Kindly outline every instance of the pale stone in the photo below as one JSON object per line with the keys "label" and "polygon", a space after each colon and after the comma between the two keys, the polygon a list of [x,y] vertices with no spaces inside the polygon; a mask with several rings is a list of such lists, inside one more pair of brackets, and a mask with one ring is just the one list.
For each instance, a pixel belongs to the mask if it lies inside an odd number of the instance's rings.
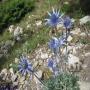
{"label": "pale stone", "polygon": [[33,69],[34,68],[37,66],[39,62],[37,61],[35,61],[33,65]]}
{"label": "pale stone", "polygon": [[90,22],[90,16],[86,16],[80,19],[80,25],[82,25],[88,22]]}
{"label": "pale stone", "polygon": [[28,30],[31,26],[31,24],[28,24],[27,27]]}
{"label": "pale stone", "polygon": [[90,82],[79,81],[78,84],[79,82],[80,90],[90,90]]}
{"label": "pale stone", "polygon": [[71,22],[74,23],[75,21],[74,17],[73,19],[72,17]]}
{"label": "pale stone", "polygon": [[47,59],[48,58],[48,54],[46,53],[41,53],[41,58],[43,59]]}
{"label": "pale stone", "polygon": [[2,70],[1,73],[2,74],[8,75],[7,74],[7,69],[6,68]]}
{"label": "pale stone", "polygon": [[25,78],[24,76],[20,78],[20,83],[23,84],[24,84]]}
{"label": "pale stone", "polygon": [[15,58],[15,63],[18,63],[19,61],[19,59],[17,58]]}
{"label": "pale stone", "polygon": [[20,34],[18,29],[15,29],[14,32],[14,36],[18,36]]}
{"label": "pale stone", "polygon": [[75,28],[75,30],[71,31],[71,34],[75,35],[79,35],[81,32],[80,28]]}
{"label": "pale stone", "polygon": [[14,30],[14,25],[10,25],[9,27],[9,31],[11,34]]}
{"label": "pale stone", "polygon": [[8,66],[12,67],[12,63]]}
{"label": "pale stone", "polygon": [[42,25],[42,21],[38,20],[40,21],[36,21],[36,24],[37,26],[41,26]]}
{"label": "pale stone", "polygon": [[75,46],[72,50],[72,53],[75,54],[77,53]]}
{"label": "pale stone", "polygon": [[43,65],[43,60],[39,60],[39,65]]}
{"label": "pale stone", "polygon": [[41,78],[42,77],[42,73],[44,73],[40,70],[35,73],[38,78]]}
{"label": "pale stone", "polygon": [[73,65],[80,62],[79,58],[71,54],[69,54],[68,59],[68,63],[69,65]]}
{"label": "pale stone", "polygon": [[79,35],[82,36],[86,36],[86,33],[83,32]]}
{"label": "pale stone", "polygon": [[89,37],[90,35],[90,33],[86,33],[83,32],[79,35],[83,37],[84,37],[88,35]]}
{"label": "pale stone", "polygon": [[21,39],[18,35],[16,38],[17,41],[20,41]]}
{"label": "pale stone", "polygon": [[20,36],[18,35],[23,34],[23,29],[22,28],[18,26],[14,31],[14,36]]}
{"label": "pale stone", "polygon": [[18,76],[14,74],[15,75],[12,75],[11,79],[13,83],[17,78]]}
{"label": "pale stone", "polygon": [[11,74],[14,74],[14,72],[13,68],[10,68],[9,70]]}
{"label": "pale stone", "polygon": [[[14,86],[18,86],[19,83],[17,82],[13,82],[13,84]],[[18,89],[17,89],[15,90],[20,90]]]}
{"label": "pale stone", "polygon": [[83,69],[87,68],[87,65],[85,63],[83,66],[82,64]]}
{"label": "pale stone", "polygon": [[69,42],[71,42],[73,38],[70,36],[67,38],[68,43]]}
{"label": "pale stone", "polygon": [[81,49],[84,45],[80,43],[78,45],[77,43],[76,49]]}
{"label": "pale stone", "polygon": [[29,20],[31,17],[32,16],[28,16]]}
{"label": "pale stone", "polygon": [[58,24],[57,26],[57,30],[60,30],[58,29],[63,28],[63,24]]}
{"label": "pale stone", "polygon": [[[76,54],[76,47],[72,46],[67,46],[67,51],[71,53]],[[63,52],[61,53],[65,55],[66,53],[66,48],[60,50]]]}
{"label": "pale stone", "polygon": [[36,90],[40,90],[40,87],[39,86],[41,82],[34,76],[34,80],[36,84],[35,88],[36,86]]}
{"label": "pale stone", "polygon": [[86,58],[88,56],[90,56],[90,52],[86,53],[85,54]]}
{"label": "pale stone", "polygon": [[66,5],[68,5],[70,3],[66,1],[66,2],[63,3]]}

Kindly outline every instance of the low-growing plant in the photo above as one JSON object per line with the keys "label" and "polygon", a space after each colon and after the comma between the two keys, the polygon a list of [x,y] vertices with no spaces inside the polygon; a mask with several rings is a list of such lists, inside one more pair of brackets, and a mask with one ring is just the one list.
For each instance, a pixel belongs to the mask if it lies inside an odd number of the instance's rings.
{"label": "low-growing plant", "polygon": [[3,30],[3,28],[4,28],[11,24],[19,21],[25,14],[33,9],[34,5],[34,0],[9,0],[9,1],[2,3],[0,3],[0,32],[4,31]]}
{"label": "low-growing plant", "polygon": [[[79,89],[79,86],[77,82],[78,81],[78,77],[74,76],[73,74],[61,74],[55,77],[55,78],[50,78],[50,79],[48,79],[48,80],[44,81],[44,83],[46,85],[47,88],[44,88],[44,90],[81,90]],[[47,89],[48,88],[48,89]]]}

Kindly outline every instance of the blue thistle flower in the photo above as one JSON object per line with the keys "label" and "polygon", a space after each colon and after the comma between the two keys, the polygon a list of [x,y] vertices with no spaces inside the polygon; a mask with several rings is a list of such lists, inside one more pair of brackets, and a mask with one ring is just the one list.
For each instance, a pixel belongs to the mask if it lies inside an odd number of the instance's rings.
{"label": "blue thistle flower", "polygon": [[66,38],[65,37],[61,37],[57,40],[59,40],[59,47],[63,47],[61,46],[65,45]]}
{"label": "blue thistle flower", "polygon": [[55,37],[54,37],[50,40],[49,44],[49,48],[56,54],[59,52],[59,48],[63,46],[64,45],[65,45],[66,38],[65,37],[61,37],[58,39]]}
{"label": "blue thistle flower", "polygon": [[59,40],[55,37],[53,37],[50,41],[49,43],[49,47],[55,54],[59,52]]}
{"label": "blue thistle flower", "polygon": [[65,17],[63,20],[64,27],[67,29],[71,29],[73,24],[70,18],[71,17]]}
{"label": "blue thistle flower", "polygon": [[54,68],[53,67],[53,65],[54,63],[52,59],[49,59],[48,62],[48,67]]}
{"label": "blue thistle flower", "polygon": [[54,75],[58,74],[58,70],[59,70],[57,67],[57,65],[56,60],[50,59],[48,61],[48,67],[51,68],[52,68],[52,70],[54,74]]}
{"label": "blue thistle flower", "polygon": [[62,16],[59,11],[55,10],[54,11],[54,7],[51,13],[48,12],[49,18],[50,19],[44,19],[48,22],[45,23],[51,26],[51,27],[55,27],[56,26],[63,21],[62,18]]}
{"label": "blue thistle flower", "polygon": [[55,60],[51,58],[49,59],[48,60],[48,67],[52,68],[53,70],[54,72],[54,70],[57,66],[56,60]]}
{"label": "blue thistle flower", "polygon": [[29,72],[33,72],[33,68],[31,63],[29,63],[29,61],[27,57],[26,56],[22,56],[21,58],[20,56],[20,61],[18,67],[20,74],[21,72],[23,76],[24,75],[31,73]]}

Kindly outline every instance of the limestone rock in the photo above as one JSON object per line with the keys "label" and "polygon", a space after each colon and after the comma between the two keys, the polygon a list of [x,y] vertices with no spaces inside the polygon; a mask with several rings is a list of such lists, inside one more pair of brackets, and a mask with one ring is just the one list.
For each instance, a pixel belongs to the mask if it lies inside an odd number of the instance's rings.
{"label": "limestone rock", "polygon": [[14,31],[14,35],[15,37],[21,35],[19,34],[23,34],[23,28],[22,28],[18,26]]}
{"label": "limestone rock", "polygon": [[15,80],[19,77],[18,76],[14,74],[14,76],[13,74],[11,78],[12,82],[17,81]]}
{"label": "limestone rock", "polygon": [[79,63],[79,58],[71,54],[69,54],[68,61],[69,66],[70,65],[74,65],[75,63]]}
{"label": "limestone rock", "polygon": [[75,30],[71,31],[71,34],[75,35],[79,35],[81,33],[80,28],[75,28]]}
{"label": "limestone rock", "polygon": [[35,68],[38,64],[39,62],[38,61],[34,61],[33,68]]}
{"label": "limestone rock", "polygon": [[[67,50],[70,54],[71,53],[75,55],[77,52],[76,47],[74,46],[67,46]],[[65,47],[62,51],[62,55],[63,53],[65,56],[66,52],[66,48]]]}
{"label": "limestone rock", "polygon": [[28,24],[27,27],[28,30],[31,26],[31,24]]}
{"label": "limestone rock", "polygon": [[81,64],[82,65],[79,58],[71,54],[69,54],[68,61],[68,66],[69,70],[77,71],[81,70],[81,66],[82,68]]}
{"label": "limestone rock", "polygon": [[42,78],[42,73],[44,73],[40,70],[35,73],[38,78]]}
{"label": "limestone rock", "polygon": [[15,58],[15,63],[18,63],[19,61],[19,59],[17,58]]}
{"label": "limestone rock", "polygon": [[41,53],[41,58],[43,59],[47,59],[48,58],[48,54],[46,53]]}
{"label": "limestone rock", "polygon": [[2,70],[1,73],[2,74],[8,75],[7,74],[7,69],[6,68]]}
{"label": "limestone rock", "polygon": [[9,31],[11,34],[14,30],[14,25],[10,25],[9,27]]}
{"label": "limestone rock", "polygon": [[36,26],[38,27],[42,25],[42,21],[40,20],[38,21],[36,21]]}
{"label": "limestone rock", "polygon": [[89,52],[85,53],[86,58],[88,56],[90,56],[90,52]]}
{"label": "limestone rock", "polygon": [[67,1],[63,3],[66,5],[68,5],[70,3]]}
{"label": "limestone rock", "polygon": [[88,22],[90,22],[90,16],[86,16],[80,19],[80,25],[82,25]]}
{"label": "limestone rock", "polygon": [[11,74],[14,74],[14,72],[13,68],[10,68],[9,70]]}
{"label": "limestone rock", "polygon": [[70,36],[67,38],[68,43],[69,42],[71,42],[73,38]]}
{"label": "limestone rock", "polygon": [[21,78],[19,79],[21,84],[24,84],[25,79],[24,75],[23,77],[19,77]]}

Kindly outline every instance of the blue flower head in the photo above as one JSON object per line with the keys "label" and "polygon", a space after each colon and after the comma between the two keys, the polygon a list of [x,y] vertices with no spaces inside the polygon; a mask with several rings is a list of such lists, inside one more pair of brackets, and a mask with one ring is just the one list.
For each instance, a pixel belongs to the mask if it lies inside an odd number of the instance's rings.
{"label": "blue flower head", "polygon": [[71,17],[65,17],[63,21],[64,27],[67,29],[71,29],[73,24],[70,18]]}
{"label": "blue flower head", "polygon": [[18,66],[19,72],[23,75],[30,74],[28,73],[33,72],[33,68],[31,63],[29,63],[29,61],[27,57],[26,56],[22,56],[21,58],[20,56],[20,61]]}
{"label": "blue flower head", "polygon": [[48,67],[54,68],[53,67],[53,65],[54,63],[52,59],[49,59],[48,62]]}
{"label": "blue flower head", "polygon": [[59,47],[63,47],[61,46],[65,45],[66,38],[62,37],[60,37],[59,40]]}
{"label": "blue flower head", "polygon": [[50,59],[48,61],[48,67],[51,68],[52,68],[53,73],[56,75],[58,73],[58,69],[57,65],[56,60]]}
{"label": "blue flower head", "polygon": [[52,68],[54,71],[54,68],[58,67],[57,66],[56,60],[55,60],[51,58],[49,58],[48,61],[48,67]]}
{"label": "blue flower head", "polygon": [[55,10],[54,11],[54,7],[51,13],[48,12],[49,18],[44,20],[48,21],[45,23],[51,26],[51,27],[55,27],[56,26],[60,23],[62,22],[62,16],[59,11]]}
{"label": "blue flower head", "polygon": [[59,40],[55,37],[54,37],[50,40],[49,44],[49,48],[55,53],[57,53],[59,50]]}

